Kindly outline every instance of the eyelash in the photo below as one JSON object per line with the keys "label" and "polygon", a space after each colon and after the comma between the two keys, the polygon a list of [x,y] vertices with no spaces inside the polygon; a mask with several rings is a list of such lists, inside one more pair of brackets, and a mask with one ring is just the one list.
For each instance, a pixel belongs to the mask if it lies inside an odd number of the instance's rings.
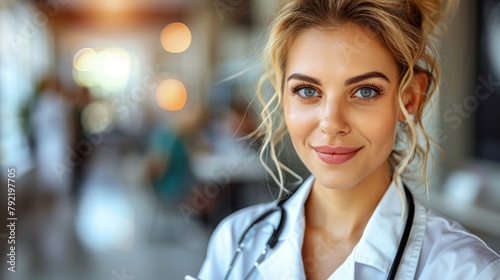
{"label": "eyelash", "polygon": [[300,95],[297,93],[302,89],[307,88],[311,88],[315,90],[315,91],[319,93],[320,92],[319,89],[312,85],[307,83],[302,83],[298,84],[292,88],[292,95],[295,96],[301,100],[306,100],[311,98],[307,98]]}
{"label": "eyelash", "polygon": [[384,93],[384,89],[382,86],[371,83],[367,83],[361,85],[356,88],[355,93],[361,89],[364,88],[369,88],[373,90],[377,93],[375,96],[368,98],[364,98],[363,100],[371,101],[369,100],[375,100],[381,97]]}
{"label": "eyelash", "polygon": [[[356,93],[358,91],[363,88],[369,88],[373,90],[377,93],[375,96],[369,98],[365,98],[362,100],[375,100],[381,97],[384,93],[384,89],[382,86],[372,83],[366,83],[358,86],[354,92]],[[302,96],[297,93],[302,89],[307,88],[311,88],[315,90],[315,91],[319,93],[320,92],[318,88],[311,84],[305,83],[302,83],[298,84],[292,88],[292,94],[301,100],[305,100],[310,99]]]}

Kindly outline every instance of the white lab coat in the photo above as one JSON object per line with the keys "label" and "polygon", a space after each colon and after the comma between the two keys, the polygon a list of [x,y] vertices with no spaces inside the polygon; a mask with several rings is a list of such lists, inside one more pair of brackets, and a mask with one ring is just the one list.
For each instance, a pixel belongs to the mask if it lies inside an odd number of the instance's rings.
{"label": "white lab coat", "polygon": [[[500,279],[500,257],[481,240],[467,231],[455,221],[439,216],[416,201],[414,221],[408,243],[398,271],[396,279]],[[345,261],[328,279],[368,279],[372,280],[386,279],[388,274],[404,228],[406,217],[401,218],[402,206],[396,185],[393,182],[384,195],[369,221],[359,242]],[[267,257],[254,274],[252,279],[305,279],[304,265],[313,265],[314,261],[303,261],[301,251],[305,225],[304,204],[310,192],[313,180],[311,176],[284,205],[287,217],[287,221],[276,247],[268,253]],[[206,259],[198,276],[201,280],[223,279],[237,247],[237,243],[242,233],[256,217],[274,205],[270,204],[261,204],[240,210],[223,220],[214,232],[209,243]],[[244,252],[236,264],[230,279],[244,279],[244,275],[249,271],[263,248],[272,230],[270,224],[276,225],[280,214],[274,214],[258,227],[245,244]],[[316,257],[319,261],[328,253],[325,246],[316,249]]]}

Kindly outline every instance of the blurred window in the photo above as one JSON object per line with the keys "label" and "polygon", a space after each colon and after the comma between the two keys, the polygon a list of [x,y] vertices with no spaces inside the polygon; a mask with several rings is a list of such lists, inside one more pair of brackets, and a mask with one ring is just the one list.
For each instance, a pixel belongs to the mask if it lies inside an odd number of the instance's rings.
{"label": "blurred window", "polygon": [[0,162],[1,166],[17,167],[17,173],[21,175],[27,172],[31,166],[28,133],[26,126],[29,111],[26,106],[33,96],[34,86],[40,78],[48,72],[51,61],[51,39],[48,32],[48,24],[36,9],[29,2],[7,1],[0,4],[0,33],[3,37],[0,41],[0,114],[1,123],[0,128]]}

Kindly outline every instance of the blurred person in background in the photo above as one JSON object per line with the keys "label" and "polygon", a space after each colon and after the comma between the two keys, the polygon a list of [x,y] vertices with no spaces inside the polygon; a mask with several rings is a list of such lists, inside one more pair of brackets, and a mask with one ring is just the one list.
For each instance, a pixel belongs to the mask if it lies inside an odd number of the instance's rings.
{"label": "blurred person in background", "polygon": [[[148,113],[150,122],[147,140],[146,153],[144,159],[144,173],[152,188],[153,193],[156,199],[155,215],[150,234],[151,240],[168,240],[176,242],[181,242],[186,241],[186,225],[183,219],[176,214],[179,210],[179,205],[186,202],[191,194],[191,190],[196,187],[197,181],[192,171],[191,158],[188,149],[187,140],[184,138],[187,134],[171,124],[169,119],[164,116],[154,116]],[[166,227],[161,227],[161,217],[167,221]]]}
{"label": "blurred person in background", "polygon": [[[31,255],[34,265],[51,271],[63,268],[69,261],[65,253],[68,248],[73,248],[74,240],[74,230],[71,223],[72,215],[69,198],[71,185],[71,176],[67,175],[66,169],[71,168],[67,163],[68,150],[71,146],[71,132],[73,126],[71,112],[71,103],[61,87],[59,79],[54,76],[47,76],[40,84],[36,91],[29,119],[31,133],[34,140],[35,170],[35,184],[33,188],[32,205],[26,205],[32,208],[31,215],[24,218],[31,221],[25,224],[26,232],[34,243],[30,248]],[[44,219],[49,215],[51,219]]]}
{"label": "blurred person in background", "polygon": [[154,191],[165,205],[175,205],[184,199],[190,189],[194,186],[196,182],[192,173],[190,156],[187,149],[183,136],[171,127],[167,121],[158,121],[153,124],[149,133],[146,155],[146,173],[153,186]]}
{"label": "blurred person in background", "polygon": [[70,136],[68,132],[70,129],[70,104],[66,99],[59,82],[58,78],[54,76],[50,76],[42,80],[36,91],[34,103],[30,117],[30,123],[31,133],[34,140],[34,151],[36,166],[36,172],[38,179],[39,191],[57,194],[64,194],[68,192],[70,185],[66,179],[57,172],[57,163],[65,163],[66,149],[70,143]]}
{"label": "blurred person in background", "polygon": [[72,98],[71,118],[72,124],[70,132],[71,132],[71,143],[72,151],[76,151],[76,154],[72,155],[76,157],[74,166],[72,166],[71,178],[72,182],[72,187],[71,192],[73,199],[77,200],[81,193],[81,189],[85,176],[85,171],[89,162],[89,158],[86,156],[78,154],[79,146],[85,141],[89,141],[87,134],[82,123],[82,114],[84,110],[93,100],[89,87],[82,86],[76,90],[76,94]]}
{"label": "blurred person in background", "polygon": [[[284,172],[295,173],[278,161],[277,152],[285,134],[289,134],[297,154],[312,174],[295,192],[276,202],[252,206],[229,216],[220,224],[211,237],[205,262],[199,274],[199,279],[487,279],[497,279],[500,274],[500,257],[481,240],[454,221],[436,214],[414,199],[405,183],[417,178],[417,183],[424,182],[427,190],[429,186],[426,168],[432,142],[422,123],[424,109],[429,105],[439,80],[439,69],[432,37],[445,16],[448,5],[453,8],[456,1],[442,3],[438,0],[373,1],[369,0],[295,0],[286,2],[271,27],[269,42],[264,50],[265,78],[274,86],[274,93],[268,98],[260,87],[258,94],[264,102],[263,121],[255,135],[264,135],[262,155],[270,159],[273,164],[270,174],[286,194]],[[420,175],[411,171],[415,166],[419,167]]]}

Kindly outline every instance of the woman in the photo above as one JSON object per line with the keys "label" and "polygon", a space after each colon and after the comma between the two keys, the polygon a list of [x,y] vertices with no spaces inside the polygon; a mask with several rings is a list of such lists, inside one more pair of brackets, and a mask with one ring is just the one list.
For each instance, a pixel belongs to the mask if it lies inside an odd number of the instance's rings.
{"label": "woman", "polygon": [[[271,98],[260,97],[266,104],[262,114],[263,122],[257,133],[264,136],[263,154],[269,155],[277,170],[273,178],[283,187],[284,172],[292,172],[276,160],[275,146],[287,131],[300,159],[312,174],[292,196],[282,203],[285,222],[274,247],[261,254],[274,226],[279,225],[280,210],[265,218],[242,237],[248,226],[267,209],[274,208],[271,204],[254,206],[240,211],[225,219],[214,232],[209,245],[206,260],[200,272],[199,279],[306,279],[500,279],[500,257],[477,237],[469,233],[455,222],[439,216],[412,199],[403,184],[417,164],[422,168],[418,178],[427,178],[426,167],[432,141],[422,125],[423,112],[431,101],[439,75],[430,38],[443,15],[440,1],[424,0],[403,1],[335,0],[297,0],[287,2],[272,25],[264,61],[268,62],[266,77],[276,90]],[[230,265],[241,237],[244,245],[234,264]],[[258,258],[256,269],[251,269]]]}

